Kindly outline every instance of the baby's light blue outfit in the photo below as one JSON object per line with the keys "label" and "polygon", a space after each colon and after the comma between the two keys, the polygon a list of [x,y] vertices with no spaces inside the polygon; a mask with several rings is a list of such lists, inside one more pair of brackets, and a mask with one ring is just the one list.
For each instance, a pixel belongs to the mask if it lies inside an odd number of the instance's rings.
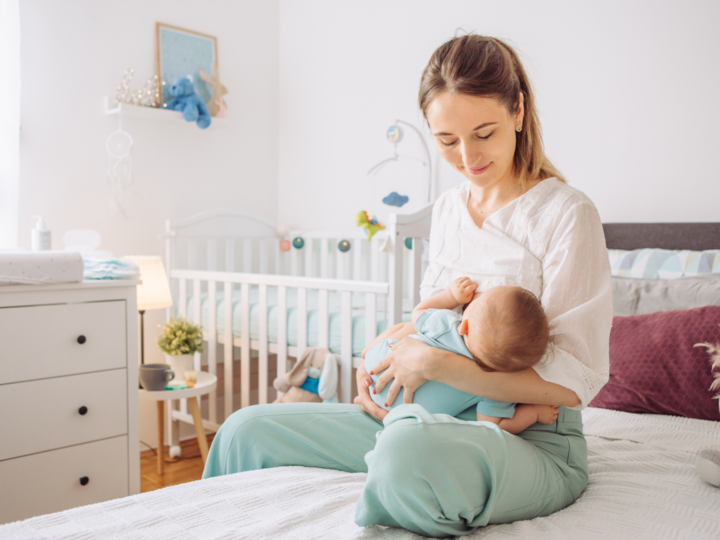
{"label": "baby's light blue outfit", "polygon": [[[455,416],[476,404],[476,412],[483,415],[502,418],[513,418],[516,404],[492,400],[466,393],[436,381],[428,381],[417,390],[413,396],[413,403],[421,406],[431,414],[445,414]],[[428,309],[418,317],[415,323],[416,334],[411,336],[424,342],[431,346],[473,358],[466,346],[463,338],[457,330],[463,317],[452,310],[440,309]],[[365,355],[365,369],[369,373],[378,362],[390,352],[389,344],[398,340],[385,340],[373,346]],[[391,383],[388,383],[378,395],[371,393],[380,374],[375,374],[370,376],[374,383],[370,388],[372,400],[379,406],[389,411],[403,404],[404,389],[401,389],[393,404],[388,407],[384,406]]]}

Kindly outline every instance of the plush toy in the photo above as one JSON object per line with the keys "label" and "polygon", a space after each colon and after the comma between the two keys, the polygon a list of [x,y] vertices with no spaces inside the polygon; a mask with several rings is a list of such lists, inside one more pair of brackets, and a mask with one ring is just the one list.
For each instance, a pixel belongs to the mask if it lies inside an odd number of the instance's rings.
{"label": "plush toy", "polygon": [[404,205],[409,202],[409,196],[403,195],[398,194],[398,193],[394,191],[382,199],[383,203],[390,206],[402,207]]}
{"label": "plush toy", "polygon": [[273,403],[313,402],[323,402],[338,403],[337,394],[338,373],[337,362],[333,354],[326,349],[320,348],[307,348],[290,372],[274,380],[273,385],[278,391],[278,398]]}
{"label": "plush toy", "polygon": [[368,237],[368,241],[379,231],[386,228],[375,219],[370,219],[366,211],[360,211],[356,216],[356,224],[357,226],[365,228]]}
{"label": "plush toy", "polygon": [[197,94],[194,87],[192,75],[187,75],[176,80],[170,88],[169,93],[173,98],[167,104],[167,108],[173,110],[182,111],[184,119],[189,122],[196,121],[197,125],[202,129],[208,128],[211,122],[211,117],[207,107]]}
{"label": "plush toy", "polygon": [[223,98],[228,92],[225,86],[219,82],[218,69],[218,63],[214,63],[212,68],[213,76],[208,75],[205,71],[200,70],[200,75],[206,83],[212,87],[213,91],[213,97],[206,103],[211,116],[219,118],[225,118],[227,106]]}

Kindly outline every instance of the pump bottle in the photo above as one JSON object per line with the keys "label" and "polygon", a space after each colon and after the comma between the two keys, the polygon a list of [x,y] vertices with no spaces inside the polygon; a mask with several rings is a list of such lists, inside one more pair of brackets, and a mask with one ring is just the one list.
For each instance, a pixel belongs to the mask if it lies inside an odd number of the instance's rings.
{"label": "pump bottle", "polygon": [[51,231],[47,229],[42,217],[40,216],[33,216],[38,219],[36,225],[31,232],[31,237],[32,251],[44,251],[51,250]]}

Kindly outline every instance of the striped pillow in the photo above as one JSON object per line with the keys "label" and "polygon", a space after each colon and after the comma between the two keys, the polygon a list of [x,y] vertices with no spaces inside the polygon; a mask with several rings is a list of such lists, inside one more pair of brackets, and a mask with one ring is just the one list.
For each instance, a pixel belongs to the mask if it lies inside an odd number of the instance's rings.
{"label": "striped pillow", "polygon": [[609,249],[609,255],[612,275],[618,277],[660,279],[673,279],[716,274],[720,274],[720,250],[693,251],[685,250],[676,251],[672,250],[656,249],[621,250]]}

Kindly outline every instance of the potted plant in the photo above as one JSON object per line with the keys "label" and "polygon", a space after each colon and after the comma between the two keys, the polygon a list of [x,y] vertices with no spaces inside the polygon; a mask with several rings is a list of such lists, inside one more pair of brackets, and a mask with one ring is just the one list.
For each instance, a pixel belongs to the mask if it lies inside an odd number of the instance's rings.
{"label": "potted plant", "polygon": [[166,360],[175,374],[173,381],[183,381],[185,372],[193,369],[193,361],[194,353],[204,351],[203,342],[202,326],[193,324],[184,318],[172,318],[166,324],[160,325],[162,331],[157,343],[159,347],[166,355]]}

